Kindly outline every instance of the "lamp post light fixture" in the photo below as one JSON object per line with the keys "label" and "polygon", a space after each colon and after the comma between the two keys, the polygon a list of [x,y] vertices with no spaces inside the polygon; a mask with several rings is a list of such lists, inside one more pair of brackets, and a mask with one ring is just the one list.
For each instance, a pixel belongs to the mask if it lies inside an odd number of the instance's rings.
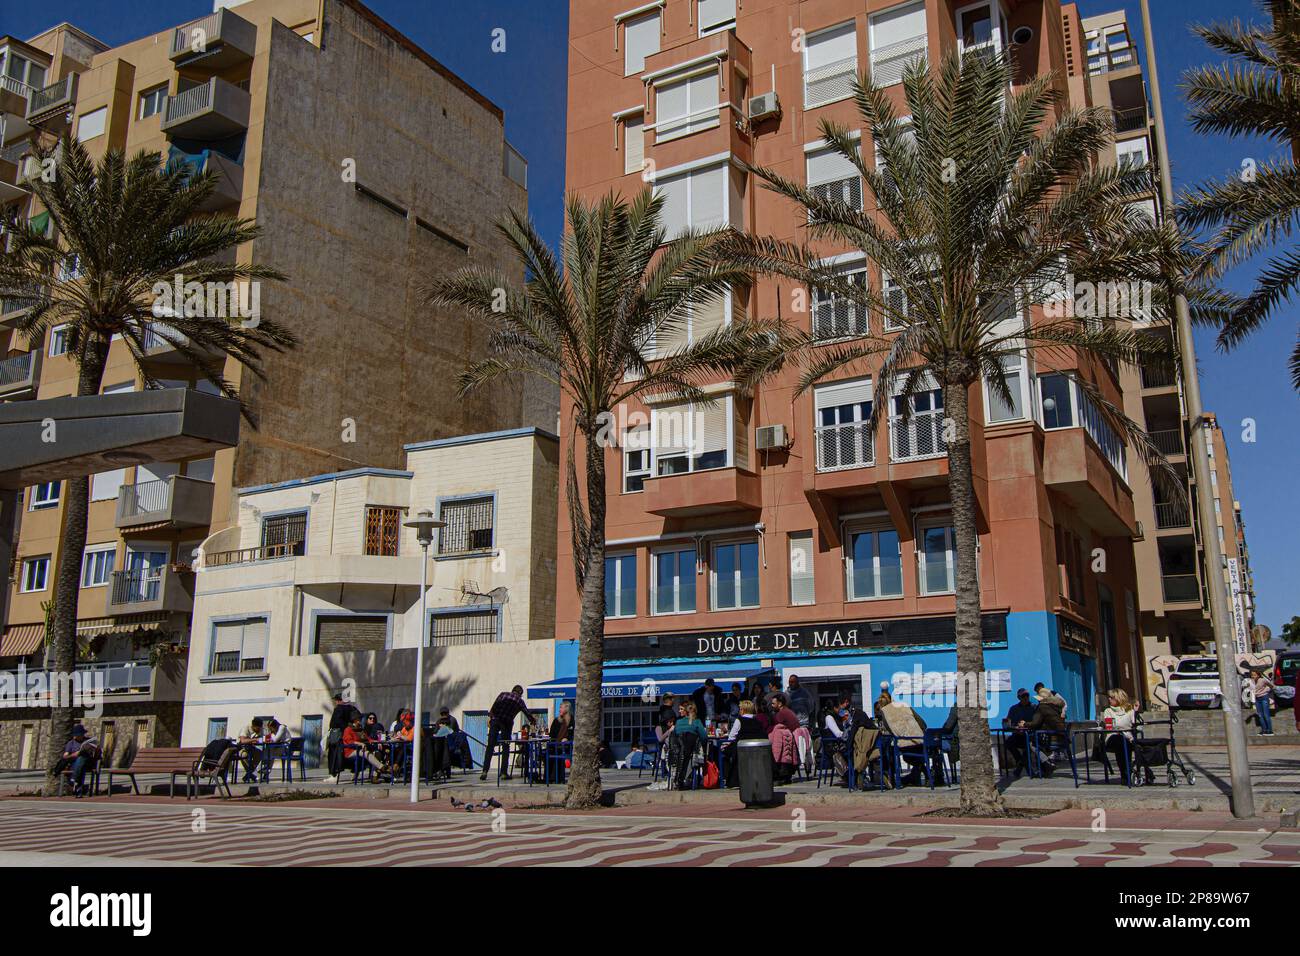
{"label": "lamp post light fixture", "polygon": [[417,803],[421,768],[422,701],[424,648],[428,640],[427,590],[428,552],[434,538],[434,531],[445,526],[445,522],[435,519],[431,510],[423,509],[414,517],[403,521],[404,526],[414,529],[422,551],[421,562],[420,607],[421,635],[417,649],[412,748],[410,803]]}

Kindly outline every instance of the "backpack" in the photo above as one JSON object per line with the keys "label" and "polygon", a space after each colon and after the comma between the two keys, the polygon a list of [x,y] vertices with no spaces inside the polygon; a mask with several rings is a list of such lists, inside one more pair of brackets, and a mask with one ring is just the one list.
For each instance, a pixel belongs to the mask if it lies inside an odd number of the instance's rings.
{"label": "backpack", "polygon": [[200,758],[201,762],[206,765],[216,765],[225,751],[229,749],[232,745],[229,739],[225,738],[217,738],[207,744],[204,748]]}

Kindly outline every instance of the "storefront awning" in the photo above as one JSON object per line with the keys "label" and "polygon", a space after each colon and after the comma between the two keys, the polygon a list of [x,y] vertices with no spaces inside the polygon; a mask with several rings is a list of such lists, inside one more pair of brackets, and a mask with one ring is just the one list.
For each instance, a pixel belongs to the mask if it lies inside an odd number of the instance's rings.
{"label": "storefront awning", "polygon": [[11,657],[26,656],[33,653],[44,643],[45,624],[28,624],[26,625],[14,625],[6,628],[0,638],[0,657]]}
{"label": "storefront awning", "polygon": [[[649,702],[656,700],[664,693],[689,694],[702,685],[707,678],[713,678],[725,691],[732,682],[744,683],[746,676],[753,668],[743,671],[730,673],[723,670],[711,670],[683,673],[664,673],[660,671],[635,671],[606,676],[601,689],[603,698],[641,698]],[[572,699],[576,692],[576,677],[566,677],[532,685],[527,688],[527,696],[529,700]]]}

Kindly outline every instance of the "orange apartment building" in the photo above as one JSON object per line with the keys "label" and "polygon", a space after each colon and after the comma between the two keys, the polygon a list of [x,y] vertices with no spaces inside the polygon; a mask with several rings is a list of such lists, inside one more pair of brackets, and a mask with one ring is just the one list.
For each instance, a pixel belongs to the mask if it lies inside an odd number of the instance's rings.
{"label": "orange apartment building", "polygon": [[[814,687],[822,702],[844,689],[869,702],[883,681],[902,694],[951,686],[955,669],[952,537],[938,389],[916,398],[907,424],[897,397],[873,394],[873,368],[864,364],[797,396],[792,372],[747,393],[722,380],[711,387],[717,403],[699,410],[701,440],[685,452],[658,423],[679,410],[667,404],[634,408],[649,421],[648,447],[631,435],[608,454],[606,734],[617,744],[631,742],[654,712],[642,689],[692,689],[708,676],[722,684],[769,668]],[[612,189],[630,196],[649,178],[665,196],[669,228],[726,224],[759,234],[805,240],[796,208],[748,180],[740,161],[761,165],[859,203],[865,188],[853,168],[826,153],[817,126],[823,117],[862,129],[849,89],[853,75],[865,70],[903,106],[902,69],[915,58],[987,46],[1014,54],[1016,84],[1049,70],[1071,103],[1089,102],[1089,90],[1067,65],[1067,17],[1057,0],[659,0],[629,8],[629,0],[571,4],[567,187],[589,199]],[[971,401],[986,659],[999,720],[1017,688],[1043,681],[1067,696],[1071,716],[1091,713],[1099,688],[1141,686],[1135,552],[1135,473],[1124,446],[1058,364],[1030,351],[1015,370],[1012,408],[976,392]],[[801,315],[789,283],[765,279],[694,320],[699,331],[749,315],[784,316],[829,340],[850,337],[882,319],[814,297]],[[529,691],[535,699],[570,695],[576,669],[577,604],[567,512],[561,500],[556,679]],[[890,280],[852,249],[825,246],[825,257],[878,289]],[[1121,406],[1127,384],[1106,366],[1086,363],[1076,371]],[[942,721],[951,701],[912,697],[925,719]],[[877,400],[891,403],[875,435],[862,425]],[[1021,322],[1041,315],[1041,304],[1021,303]]]}

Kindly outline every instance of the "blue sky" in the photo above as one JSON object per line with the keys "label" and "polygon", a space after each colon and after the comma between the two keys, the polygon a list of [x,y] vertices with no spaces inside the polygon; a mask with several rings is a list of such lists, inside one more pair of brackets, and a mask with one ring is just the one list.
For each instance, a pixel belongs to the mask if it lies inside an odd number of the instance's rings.
{"label": "blue sky", "polygon": [[[508,138],[529,160],[530,211],[544,233],[554,239],[562,224],[567,13],[567,0],[458,0],[370,0],[370,6],[505,110]],[[1294,419],[1300,403],[1290,387],[1286,364],[1296,336],[1296,309],[1288,307],[1263,331],[1228,356],[1215,350],[1211,332],[1197,332],[1204,407],[1217,413],[1229,445],[1235,488],[1243,508],[1259,600],[1259,620],[1278,633],[1283,622],[1299,612],[1300,552],[1292,536],[1297,529],[1294,481],[1300,480],[1300,448]],[[1278,151],[1268,144],[1197,136],[1188,127],[1178,84],[1184,70],[1215,59],[1189,26],[1239,16],[1248,19],[1259,15],[1250,0],[1157,0],[1152,5],[1175,187],[1238,172],[1244,159],[1265,160]],[[65,19],[111,44],[118,44],[206,14],[211,8],[210,0],[112,0],[46,0],[39,4],[10,4],[0,22],[0,29],[24,38]],[[1135,35],[1140,36],[1140,12],[1137,0],[1080,0],[1085,17],[1125,6]],[[1242,292],[1249,288],[1251,269],[1245,267],[1227,278],[1227,286]],[[496,28],[505,29],[506,52],[492,53],[492,34]],[[1256,441],[1243,442],[1243,420],[1254,420]]]}

